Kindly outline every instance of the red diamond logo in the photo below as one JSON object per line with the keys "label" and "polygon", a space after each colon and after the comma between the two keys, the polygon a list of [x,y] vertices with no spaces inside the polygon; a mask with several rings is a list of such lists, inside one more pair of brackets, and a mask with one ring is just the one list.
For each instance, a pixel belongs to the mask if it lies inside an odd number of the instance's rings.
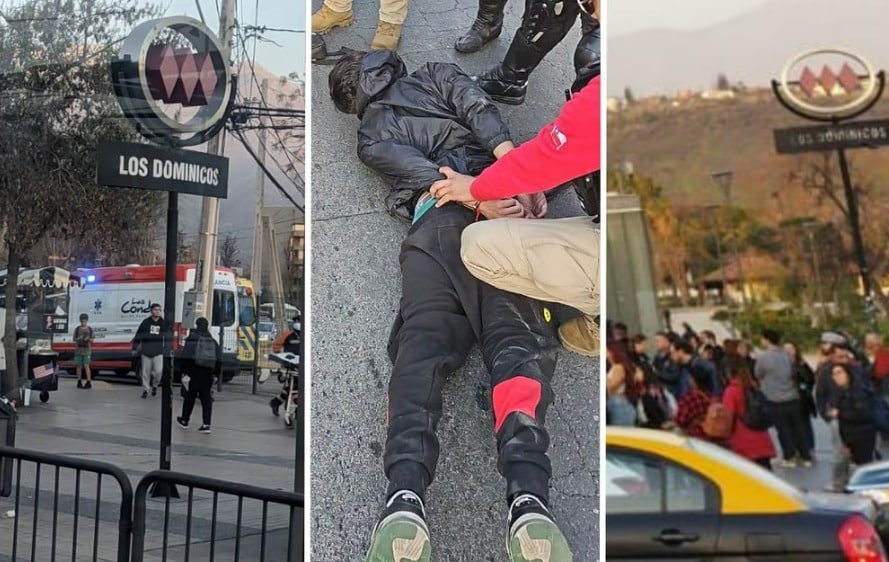
{"label": "red diamond logo", "polygon": [[834,89],[837,84],[837,80],[836,76],[830,68],[826,64],[822,70],[820,77],[820,83],[824,90],[827,95],[832,95]]}
{"label": "red diamond logo", "polygon": [[182,105],[190,105],[196,88],[199,82],[198,68],[194,56],[190,51],[183,54],[177,55],[177,62],[180,62],[180,77],[184,92],[185,100]]}
{"label": "red diamond logo", "polygon": [[838,76],[838,80],[840,84],[845,90],[847,93],[851,93],[859,89],[862,87],[860,78],[847,62],[841,70]]}
{"label": "red diamond logo", "polygon": [[800,78],[799,83],[800,88],[806,96],[811,97],[814,95],[815,91],[819,84],[817,76],[806,66]]}

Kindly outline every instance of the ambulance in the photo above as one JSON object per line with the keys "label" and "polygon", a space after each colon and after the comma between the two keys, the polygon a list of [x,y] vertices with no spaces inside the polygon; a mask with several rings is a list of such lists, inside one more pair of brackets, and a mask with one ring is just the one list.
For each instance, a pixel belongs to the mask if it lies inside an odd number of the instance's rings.
{"label": "ambulance", "polygon": [[[53,350],[59,353],[64,368],[73,370],[73,326],[78,325],[80,314],[86,313],[94,333],[91,365],[94,371],[112,371],[119,375],[126,375],[137,368],[132,352],[134,336],[141,322],[150,315],[150,308],[153,303],[164,305],[165,299],[164,290],[165,266],[150,266],[130,265],[77,271],[82,281],[80,287],[71,290],[69,314],[72,330],[53,339]],[[238,342],[239,307],[235,273],[225,267],[216,267],[213,283],[212,310],[210,321],[210,332],[222,348],[223,380],[228,381],[239,373]],[[176,271],[174,326],[174,350],[182,346],[189,330],[181,325],[185,293],[194,287],[195,265],[178,265]],[[169,319],[169,311],[164,310],[164,317]]]}

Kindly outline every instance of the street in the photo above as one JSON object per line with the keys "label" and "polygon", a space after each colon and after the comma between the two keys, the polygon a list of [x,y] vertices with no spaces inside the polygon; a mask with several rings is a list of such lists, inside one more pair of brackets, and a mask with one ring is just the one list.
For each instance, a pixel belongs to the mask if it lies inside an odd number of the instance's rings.
{"label": "street", "polygon": [[[356,154],[357,117],[336,112],[326,90],[328,67],[315,66],[312,73],[312,187],[312,441],[312,561],[320,562],[363,560],[374,524],[383,505],[386,484],[381,464],[385,439],[386,388],[391,367],[385,345],[398,307],[400,293],[399,248],[409,225],[388,215],[383,200],[387,188],[381,180],[358,161]],[[498,475],[486,372],[476,351],[444,387],[444,416],[438,429],[442,450],[435,482],[430,487],[427,505],[434,560],[505,561],[506,506],[503,479]],[[553,462],[552,501],[555,516],[572,546],[576,562],[598,560],[599,506],[599,362],[562,350],[554,382],[556,398],[545,419],[552,438],[550,453]],[[399,51],[411,72],[428,61],[455,62],[473,74],[499,62],[519,24],[524,3],[509,3],[502,36],[476,55],[458,55],[451,46],[474,20],[477,3],[469,0],[417,0],[411,3]],[[521,107],[499,106],[518,143],[526,140],[557,115],[573,77],[572,55],[580,35],[579,23],[559,47],[553,51],[531,77],[527,101]],[[367,49],[377,24],[378,3],[361,0],[354,2],[355,24],[324,36],[329,52],[344,47]],[[563,192],[549,203],[552,217],[582,214],[574,192]]]}
{"label": "street", "polygon": [[[73,377],[61,378],[59,391],[51,393],[49,403],[41,404],[34,395],[30,407],[19,408],[16,447],[110,463],[124,469],[134,488],[142,476],[158,467],[160,423],[160,396],[141,400],[139,385],[108,378],[94,381],[92,390],[76,390]],[[262,394],[251,396],[249,376],[241,376],[215,396],[211,435],[198,434],[201,406],[196,406],[188,431],[173,425],[172,471],[284,490],[293,491],[294,434],[272,415],[265,402],[280,385],[272,380],[266,383],[276,389],[261,388]],[[97,483],[95,476],[84,472],[81,479],[80,502],[75,501],[74,471],[63,470],[58,494],[53,494],[53,468],[45,467],[41,472],[38,525],[37,560],[49,559],[53,498],[58,500],[58,554],[70,556],[75,513],[79,512],[78,559],[92,560],[95,513],[99,510],[100,531],[97,545],[98,561],[116,561],[116,523],[120,505],[120,491],[110,478],[103,478],[100,502],[96,503]],[[192,543],[191,559],[199,559],[209,549],[212,536],[217,557],[234,553],[237,517],[237,499],[220,495],[215,529],[212,514],[212,494],[195,491],[191,525],[186,525],[187,496],[182,489],[183,499],[171,500],[170,521],[165,535],[164,501],[148,500],[146,560],[159,560],[164,537],[169,548],[167,561],[183,561],[187,529]],[[33,464],[23,464],[17,560],[30,560],[30,543],[36,485]],[[244,501],[241,534],[242,557],[257,552],[262,518],[260,503]],[[286,543],[287,518],[285,513],[271,505],[268,515],[267,557],[282,549]],[[14,520],[1,515],[14,507],[14,496],[0,499],[0,562],[13,562],[10,557]],[[178,387],[173,387],[173,417],[180,415],[182,402]]]}

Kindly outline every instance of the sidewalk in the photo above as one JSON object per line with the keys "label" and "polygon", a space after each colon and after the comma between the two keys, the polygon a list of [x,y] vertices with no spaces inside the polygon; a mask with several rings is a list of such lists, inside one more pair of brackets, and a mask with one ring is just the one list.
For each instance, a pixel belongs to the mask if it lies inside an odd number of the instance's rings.
{"label": "sidewalk", "polygon": [[[73,379],[64,377],[46,405],[33,400],[30,407],[19,409],[16,447],[115,464],[126,472],[134,489],[143,475],[158,468],[161,396],[142,400],[140,386],[121,382],[94,381],[92,390],[77,390]],[[284,428],[283,422],[271,415],[265,395],[253,396],[238,386],[224,386],[214,402],[212,435],[199,434],[201,408],[197,405],[187,432],[174,424],[172,470],[288,491],[293,489],[295,453],[294,433]],[[94,522],[98,508],[100,527],[98,546],[99,560],[115,561],[120,492],[116,482],[103,476],[98,506],[96,476],[84,472],[81,477],[80,502],[75,501],[75,472],[62,469],[58,494],[54,494],[54,468],[42,468],[38,497],[34,464],[24,462],[22,470],[18,560],[30,560],[30,544],[35,500],[39,502],[37,559],[49,559],[53,501],[58,501],[58,555],[70,560],[76,508],[78,514],[77,553],[85,560],[92,559]],[[233,551],[237,519],[237,499],[219,495],[217,523],[213,531],[212,494],[195,491],[190,541],[206,550],[211,537],[215,539],[217,555]],[[183,488],[183,499],[171,501],[171,514],[166,535],[171,561],[181,560],[187,529],[187,496]],[[261,503],[244,501],[242,519],[242,560],[255,552],[262,523]],[[165,533],[163,500],[149,500],[146,544],[149,551],[161,547]],[[10,560],[14,519],[0,518],[0,562]],[[283,509],[269,507],[267,529],[285,529],[288,521]],[[274,532],[267,546],[267,556],[286,547],[286,532]],[[182,411],[178,387],[174,387],[173,418]],[[0,499],[0,513],[14,508],[14,496]],[[146,560],[161,559],[147,554]]]}
{"label": "sidewalk", "polygon": [[[312,128],[313,189],[312,260],[312,562],[362,561],[386,491],[381,459],[385,440],[386,389],[391,368],[385,346],[400,298],[399,248],[409,225],[386,214],[383,201],[386,187],[356,156],[357,117],[336,113],[327,93],[327,67],[313,67]],[[497,472],[487,374],[476,351],[465,366],[446,383],[444,415],[438,430],[442,449],[436,480],[429,489],[428,510],[434,561],[505,561],[506,504],[504,498],[505,484]],[[591,562],[598,559],[599,406],[599,362],[562,351],[554,382],[555,400],[546,419],[552,438],[550,454],[554,471],[552,502],[557,519],[572,545],[576,562]],[[519,23],[524,3],[509,2],[502,36],[478,54],[463,56],[452,50],[453,41],[474,21],[477,3],[469,0],[412,0],[400,49],[410,72],[429,61],[455,62],[474,74],[500,61]],[[517,107],[499,106],[517,141],[525,141],[558,113],[574,75],[572,58],[579,36],[579,26],[549,55],[532,77],[526,104]],[[377,23],[378,2],[355,1],[355,24],[324,36],[330,52],[342,46],[367,50]],[[582,214],[573,192],[563,192],[549,205],[553,216]]]}

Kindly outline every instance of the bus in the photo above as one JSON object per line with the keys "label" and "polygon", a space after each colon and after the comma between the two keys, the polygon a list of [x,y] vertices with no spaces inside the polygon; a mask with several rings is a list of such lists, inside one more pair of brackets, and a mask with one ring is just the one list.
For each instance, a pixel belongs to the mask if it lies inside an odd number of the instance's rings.
{"label": "bus", "polygon": [[[241,369],[251,369],[254,363],[256,350],[256,322],[250,324],[240,323],[238,330],[238,359]],[[257,297],[252,280],[238,277],[236,281],[239,308],[243,319],[252,318],[257,321]]]}

